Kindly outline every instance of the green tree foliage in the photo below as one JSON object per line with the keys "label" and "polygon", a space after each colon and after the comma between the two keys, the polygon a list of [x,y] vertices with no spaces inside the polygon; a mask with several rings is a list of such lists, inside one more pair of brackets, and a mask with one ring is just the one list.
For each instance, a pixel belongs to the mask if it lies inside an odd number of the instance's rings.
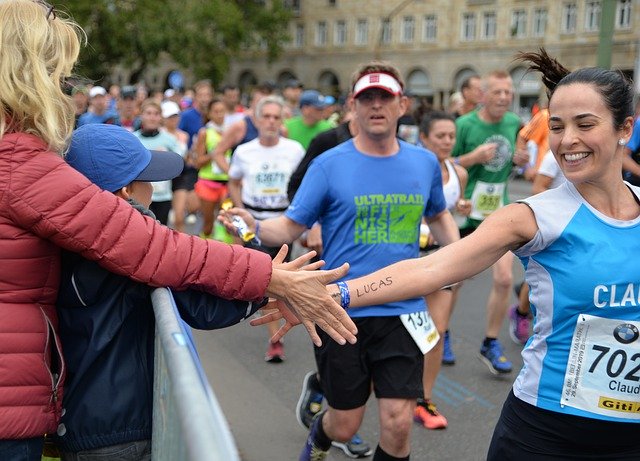
{"label": "green tree foliage", "polygon": [[81,52],[77,74],[98,80],[108,75],[115,65],[122,64],[133,70],[132,79],[147,67],[156,63],[162,51],[168,53],[176,63],[191,70],[197,78],[209,78],[218,83],[228,70],[230,60],[234,55],[260,50],[265,52],[272,61],[282,50],[282,44],[289,39],[287,29],[290,13],[282,0],[96,0],[67,0],[59,9],[68,12],[86,31],[88,44]]}

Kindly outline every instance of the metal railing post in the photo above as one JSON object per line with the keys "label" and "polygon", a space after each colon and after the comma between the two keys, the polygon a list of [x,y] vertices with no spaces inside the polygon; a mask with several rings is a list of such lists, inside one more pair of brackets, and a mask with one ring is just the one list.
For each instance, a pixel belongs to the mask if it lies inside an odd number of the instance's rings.
{"label": "metal railing post", "polygon": [[240,461],[236,446],[221,409],[204,375],[190,337],[182,323],[169,290],[164,287],[152,291],[152,301],[156,322],[152,453],[153,461],[174,461],[178,460],[199,461],[207,460],[216,461]]}

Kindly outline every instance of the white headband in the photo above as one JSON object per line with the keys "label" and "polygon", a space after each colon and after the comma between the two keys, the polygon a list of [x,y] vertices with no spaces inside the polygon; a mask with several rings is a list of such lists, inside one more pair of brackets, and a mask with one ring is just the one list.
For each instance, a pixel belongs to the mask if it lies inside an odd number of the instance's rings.
{"label": "white headband", "polygon": [[358,80],[354,86],[353,91],[353,96],[356,97],[362,92],[370,88],[378,88],[386,91],[394,95],[401,95],[403,92],[400,83],[391,75],[384,73],[371,73],[365,75]]}

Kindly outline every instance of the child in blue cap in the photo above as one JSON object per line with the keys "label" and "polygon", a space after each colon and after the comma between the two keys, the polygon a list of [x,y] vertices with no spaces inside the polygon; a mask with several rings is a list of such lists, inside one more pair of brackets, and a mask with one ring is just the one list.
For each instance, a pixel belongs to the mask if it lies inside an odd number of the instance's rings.
{"label": "child in blue cap", "polygon": [[[74,253],[65,253],[62,258],[62,279],[57,304],[60,334],[67,371],[64,396],[64,411],[57,433],[57,440],[63,460],[76,460],[78,455],[101,455],[102,459],[151,460],[152,395],[155,321],[150,298],[152,287],[112,273]],[[170,180],[181,173],[184,163],[182,157],[172,152],[149,151],[127,130],[116,125],[93,124],[80,127],[74,133],[66,161],[101,188],[126,200],[142,214],[153,216],[148,208],[152,191],[151,181]],[[176,305],[183,320],[192,327],[202,329],[223,328],[237,323],[251,315],[267,301],[259,305],[241,301],[226,300],[201,292],[189,290],[173,293]],[[109,210],[95,210],[103,214]]]}

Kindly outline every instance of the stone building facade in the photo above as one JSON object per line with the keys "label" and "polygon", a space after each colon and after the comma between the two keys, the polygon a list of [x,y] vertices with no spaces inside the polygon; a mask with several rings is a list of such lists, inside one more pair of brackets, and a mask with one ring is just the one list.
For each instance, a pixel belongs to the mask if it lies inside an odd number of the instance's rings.
{"label": "stone building facade", "polygon": [[[233,61],[226,80],[246,88],[259,81],[272,80],[280,83],[290,78],[298,78],[306,87],[337,95],[348,91],[351,75],[357,64],[374,59],[390,61],[400,69],[411,92],[428,99],[436,106],[445,105],[450,94],[458,89],[461,81],[472,73],[482,74],[495,69],[507,69],[513,77],[516,89],[514,110],[524,113],[544,92],[536,74],[526,74],[521,64],[513,61],[515,52],[535,50],[542,45],[569,68],[596,65],[603,0],[289,0],[294,15],[289,25],[291,39],[278,61],[268,63],[261,52],[249,52]],[[640,49],[640,0],[615,0],[615,21],[611,51],[611,66],[632,74],[639,61]]]}

